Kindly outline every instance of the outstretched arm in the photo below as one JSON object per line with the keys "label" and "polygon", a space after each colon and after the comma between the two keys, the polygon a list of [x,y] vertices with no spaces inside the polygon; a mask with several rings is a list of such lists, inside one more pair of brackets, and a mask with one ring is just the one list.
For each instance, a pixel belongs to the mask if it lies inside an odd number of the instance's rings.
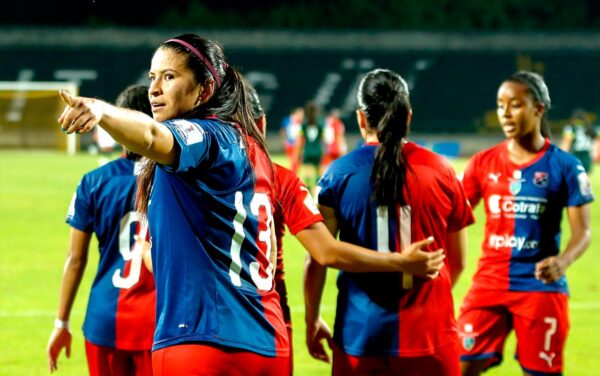
{"label": "outstretched arm", "polygon": [[585,252],[589,245],[591,236],[590,223],[590,204],[586,204],[581,206],[568,207],[567,211],[571,232],[571,236],[564,251],[560,255],[549,257],[541,261],[536,264],[535,277],[545,283],[549,283],[554,282],[564,275],[568,267]]}
{"label": "outstretched arm", "polygon": [[81,133],[86,133],[90,131],[98,124],[104,129],[118,142],[135,153],[148,157],[163,165],[174,165],[177,155],[173,135],[165,125],[140,112],[117,107],[97,99],[73,96],[61,90],[59,93],[66,106],[58,121],[61,125],[63,131],[69,134],[74,132]]}
{"label": "outstretched arm", "polygon": [[70,358],[72,336],[69,330],[68,324],[74,300],[86,266],[91,234],[72,228],[71,229],[69,252],[65,263],[60,290],[60,295],[55,327],[50,336],[47,347],[48,368],[52,372],[57,370],[57,359],[62,349],[65,348],[67,358]]}

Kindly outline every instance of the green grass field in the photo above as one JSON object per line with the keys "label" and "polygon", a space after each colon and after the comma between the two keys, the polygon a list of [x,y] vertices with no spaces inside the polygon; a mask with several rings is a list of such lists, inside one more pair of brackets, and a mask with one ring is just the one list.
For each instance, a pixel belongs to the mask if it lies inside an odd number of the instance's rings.
{"label": "green grass field", "polygon": [[[64,219],[73,192],[81,176],[97,166],[97,157],[82,155],[71,157],[55,152],[25,151],[0,151],[0,345],[0,375],[46,375],[47,371],[45,349],[48,337],[52,329],[58,297],[60,279],[67,249],[69,231]],[[566,362],[566,375],[595,375],[597,363],[596,351],[600,346],[600,318],[596,313],[600,308],[600,282],[593,277],[600,262],[597,238],[593,238],[589,251],[567,271],[572,293],[570,302],[571,330],[567,345]],[[290,304],[293,312],[296,375],[329,375],[329,366],[310,358],[304,346],[304,330],[302,285],[301,281],[304,252],[295,238],[285,238],[285,255]],[[97,263],[97,252],[92,251],[87,270],[74,307],[71,322],[74,339],[71,359],[66,359],[63,354],[59,360],[59,375],[83,375],[87,373],[81,328],[90,287]],[[466,291],[476,264],[482,235],[482,211],[479,207],[476,213],[479,222],[470,228],[468,266],[455,290],[455,301],[460,302]],[[517,375],[521,372],[513,357],[515,340],[511,336],[505,351],[505,362],[487,375]],[[322,308],[325,318],[332,327],[335,308],[335,271],[330,271]],[[596,209],[599,205],[594,202],[592,210],[592,233],[600,232],[600,213]],[[593,175],[593,187],[597,195],[600,191],[600,174]],[[456,169],[461,172],[464,161],[455,162]],[[568,237],[568,226],[565,222],[563,239]]]}

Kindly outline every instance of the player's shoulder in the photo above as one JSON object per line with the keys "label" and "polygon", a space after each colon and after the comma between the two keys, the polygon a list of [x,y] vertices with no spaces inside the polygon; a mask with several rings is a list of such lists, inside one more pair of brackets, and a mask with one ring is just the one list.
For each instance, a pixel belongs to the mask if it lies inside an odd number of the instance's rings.
{"label": "player's shoulder", "polygon": [[437,171],[441,173],[450,173],[454,177],[454,171],[448,159],[415,143],[413,142],[407,142],[403,148],[403,153],[409,166],[419,166],[422,168],[428,168],[433,171]]}
{"label": "player's shoulder", "polygon": [[585,171],[580,161],[577,157],[570,153],[561,149],[557,146],[553,144],[549,144],[548,148],[546,152],[552,164],[556,164],[562,168],[567,170],[576,169],[583,171]]}
{"label": "player's shoulder", "polygon": [[275,175],[275,179],[280,183],[278,184],[284,184],[288,182],[295,181],[299,180],[299,178],[296,173],[295,173],[291,170],[277,163],[273,163],[273,167]]}

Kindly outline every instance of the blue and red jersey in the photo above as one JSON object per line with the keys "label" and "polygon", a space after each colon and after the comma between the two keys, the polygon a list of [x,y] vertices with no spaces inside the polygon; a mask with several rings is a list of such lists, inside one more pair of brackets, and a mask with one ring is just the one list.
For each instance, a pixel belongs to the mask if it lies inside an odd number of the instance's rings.
{"label": "blue and red jersey", "polygon": [[[403,190],[404,202],[391,206],[379,205],[371,199],[372,187],[370,177],[378,144],[367,144],[333,162],[320,181],[319,204],[333,208],[337,217],[341,240],[383,252],[400,252],[411,243],[432,236],[436,239],[430,250],[445,248],[446,234],[460,230],[474,221],[473,214],[461,186],[449,164],[441,157],[413,143],[406,143],[402,151],[406,166],[406,180]],[[404,276],[400,273],[358,273],[340,272],[337,281],[339,291],[334,333],[334,339],[346,353],[355,356],[424,356],[434,354],[440,347],[457,341],[449,268],[447,263],[436,280],[429,280]]]}
{"label": "blue and red jersey", "polygon": [[476,205],[480,200],[484,201],[486,217],[485,238],[482,247],[483,252],[473,282],[472,288],[479,288],[516,291],[535,291],[569,293],[565,276],[555,282],[545,284],[534,277],[535,264],[543,259],[559,254],[562,212],[565,207],[578,206],[594,201],[589,180],[580,162],[570,154],[559,149],[547,139],[545,145],[530,162],[520,165],[513,163],[509,158],[506,141],[496,146],[478,153],[471,158],[466,168],[463,180],[464,189],[472,205]]}
{"label": "blue and red jersey", "polygon": [[178,153],[176,164],[170,167],[159,165],[156,170],[148,213],[152,240],[152,256],[157,293],[157,323],[154,350],[183,343],[199,342],[230,347],[269,356],[288,356],[288,341],[278,296],[274,289],[273,279],[276,250],[271,247],[272,216],[274,207],[273,171],[268,158],[251,137],[243,136],[241,129],[216,119],[202,120],[172,120],[164,123],[173,134]]}
{"label": "blue and red jersey", "polygon": [[283,240],[286,225],[292,234],[294,235],[316,223],[324,221],[307,187],[295,173],[288,169],[278,164],[274,164],[276,181],[275,188],[277,200],[274,217],[277,248],[277,264],[275,277],[276,287],[281,299],[281,303],[286,323],[291,322],[289,307],[287,303],[287,292],[285,286],[285,276],[283,260]]}
{"label": "blue and red jersey", "polygon": [[124,158],[120,158],[84,175],[73,198],[66,221],[73,227],[84,232],[95,233],[98,241],[100,255],[98,268],[90,294],[83,329],[85,338],[92,344],[126,350],[147,350],[151,349],[154,330],[154,319],[155,291],[153,276],[142,264],[141,250],[134,248],[134,236],[138,233],[140,226],[140,216],[134,209],[134,204],[138,164]]}

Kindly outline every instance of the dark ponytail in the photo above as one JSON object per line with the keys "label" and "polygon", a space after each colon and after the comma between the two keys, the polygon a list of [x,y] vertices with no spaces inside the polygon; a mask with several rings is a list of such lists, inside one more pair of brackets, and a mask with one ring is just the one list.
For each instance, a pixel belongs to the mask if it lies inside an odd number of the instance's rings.
{"label": "dark ponytail", "polygon": [[373,192],[372,199],[382,205],[392,205],[403,201],[402,191],[406,178],[406,166],[402,154],[403,143],[408,133],[409,113],[411,109],[408,87],[404,79],[393,71],[380,69],[367,73],[360,83],[357,96],[360,110],[364,112],[370,128],[376,130],[380,145],[377,150],[375,159],[371,174],[371,179],[373,186]]}
{"label": "dark ponytail", "polygon": [[541,120],[541,135],[546,138],[551,138],[551,133],[547,115],[547,113],[551,108],[551,100],[549,94],[549,90],[542,76],[534,72],[528,71],[518,71],[511,76],[504,82],[515,82],[527,86],[529,92],[535,101],[544,105],[544,113]]}
{"label": "dark ponytail", "polygon": [[[205,85],[208,81],[213,81],[214,93],[208,102],[202,104],[182,115],[181,118],[193,118],[202,119],[212,115],[229,123],[239,124],[243,132],[242,139],[247,148],[247,142],[246,135],[252,137],[263,151],[268,154],[265,138],[258,128],[252,115],[251,103],[248,97],[247,81],[238,70],[230,66],[220,45],[214,42],[194,34],[183,34],[163,43],[158,47],[172,49],[186,56],[188,66],[193,72],[198,83]],[[149,198],[152,190],[156,161],[148,160],[142,170],[138,179],[138,188],[136,200],[136,209],[143,214],[147,213]]]}

